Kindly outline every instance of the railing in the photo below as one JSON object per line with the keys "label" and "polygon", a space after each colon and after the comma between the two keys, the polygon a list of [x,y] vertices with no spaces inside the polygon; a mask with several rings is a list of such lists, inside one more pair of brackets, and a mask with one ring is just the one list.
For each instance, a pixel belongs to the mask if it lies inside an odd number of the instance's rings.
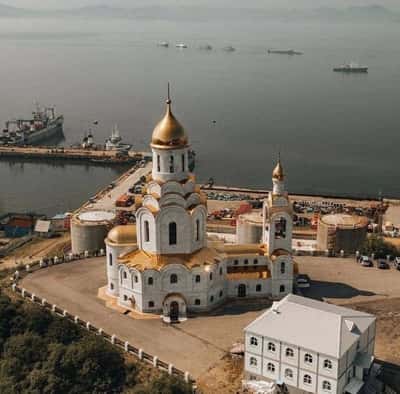
{"label": "railing", "polygon": [[170,375],[173,375],[183,379],[188,383],[195,387],[195,382],[188,372],[185,372],[176,368],[173,364],[169,364],[161,360],[157,357],[145,352],[143,349],[137,348],[132,345],[127,341],[123,341],[114,334],[110,334],[106,332],[101,328],[97,328],[92,324],[83,320],[77,316],[70,314],[67,310],[63,310],[55,304],[50,304],[47,300],[32,293],[14,283],[12,286],[12,290],[16,293],[22,296],[22,298],[42,307],[60,317],[64,318],[94,334],[100,336],[118,348],[126,352],[135,356],[139,359],[150,364],[154,367],[166,372]]}

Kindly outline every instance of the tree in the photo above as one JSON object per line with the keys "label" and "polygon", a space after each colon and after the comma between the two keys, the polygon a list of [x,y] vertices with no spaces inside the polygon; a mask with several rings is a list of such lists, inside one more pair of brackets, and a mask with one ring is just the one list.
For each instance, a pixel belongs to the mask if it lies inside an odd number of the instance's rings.
{"label": "tree", "polygon": [[75,342],[68,346],[64,355],[60,361],[59,368],[57,374],[69,383],[69,393],[106,393],[117,393],[121,392],[125,381],[125,369],[124,360],[120,353],[110,345],[99,338],[88,336],[77,342]]}
{"label": "tree", "polygon": [[361,249],[361,254],[370,255],[374,254],[376,258],[386,258],[387,255],[396,256],[399,254],[399,250],[393,245],[387,242],[381,237],[375,234],[373,234],[367,238],[363,245]]}
{"label": "tree", "polygon": [[174,376],[169,376],[165,374],[159,377],[152,380],[149,385],[148,389],[148,393],[155,394],[191,394],[193,390],[190,384],[186,383],[182,380]]}

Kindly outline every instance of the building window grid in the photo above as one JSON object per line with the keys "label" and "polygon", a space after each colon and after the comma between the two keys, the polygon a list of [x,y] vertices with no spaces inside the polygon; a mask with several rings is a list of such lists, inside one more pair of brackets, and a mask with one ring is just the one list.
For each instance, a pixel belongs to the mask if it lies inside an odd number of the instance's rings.
{"label": "building window grid", "polygon": [[258,339],[254,337],[251,337],[250,340],[250,345],[254,346],[258,346]]}
{"label": "building window grid", "polygon": [[250,366],[257,366],[257,359],[254,357],[250,357],[249,364],[250,362]]}
{"label": "building window grid", "polygon": [[331,370],[333,366],[332,367],[332,363],[331,360],[325,359],[324,362],[324,369],[326,369]]}
{"label": "building window grid", "polygon": [[313,358],[311,354],[307,353],[306,353],[304,357],[304,362],[308,364],[312,364],[313,362]]}
{"label": "building window grid", "polygon": [[268,363],[267,366],[267,370],[270,372],[274,373],[275,371],[275,365],[272,363]]}
{"label": "building window grid", "polygon": [[312,383],[312,379],[310,375],[306,374],[305,374],[303,378],[303,382],[308,385],[311,385]]}
{"label": "building window grid", "polygon": [[293,358],[294,356],[294,350],[291,348],[286,348],[286,349],[285,353],[286,357]]}
{"label": "building window grid", "polygon": [[332,387],[330,382],[325,380],[324,380],[322,384],[322,387],[324,391],[331,392]]}
{"label": "building window grid", "polygon": [[293,371],[291,369],[287,368],[286,370],[285,368],[285,372],[284,374],[285,378],[292,379],[293,379]]}
{"label": "building window grid", "polygon": [[268,351],[271,352],[275,353],[276,349],[276,347],[274,343],[270,342],[268,344]]}

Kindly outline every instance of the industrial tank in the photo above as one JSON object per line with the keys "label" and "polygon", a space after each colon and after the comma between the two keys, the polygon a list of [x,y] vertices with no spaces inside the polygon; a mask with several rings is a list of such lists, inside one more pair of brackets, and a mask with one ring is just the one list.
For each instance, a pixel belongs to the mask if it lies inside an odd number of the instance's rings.
{"label": "industrial tank", "polygon": [[260,211],[256,212],[253,212],[241,215],[237,218],[236,237],[236,243],[241,244],[257,244],[261,242],[262,238],[262,230],[263,218]]}
{"label": "industrial tank", "polygon": [[105,249],[105,245],[104,241],[109,231],[115,224],[115,219],[116,217],[114,213],[106,211],[86,211],[74,215],[71,221],[71,241],[72,253],[79,254],[86,251],[91,252],[97,251],[101,249]]}
{"label": "industrial tank", "polygon": [[332,214],[321,217],[318,224],[317,239],[317,245],[319,250],[329,250],[339,252],[342,250],[347,253],[353,253],[357,250],[360,249],[366,238],[368,224],[369,224],[368,218],[361,216],[342,214]]}

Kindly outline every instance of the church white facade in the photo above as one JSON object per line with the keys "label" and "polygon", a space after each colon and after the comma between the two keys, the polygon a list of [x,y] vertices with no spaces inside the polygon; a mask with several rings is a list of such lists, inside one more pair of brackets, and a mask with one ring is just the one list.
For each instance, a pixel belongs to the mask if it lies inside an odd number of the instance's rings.
{"label": "church white facade", "polygon": [[153,159],[152,173],[148,180],[143,197],[136,213],[136,225],[118,226],[111,230],[106,239],[107,261],[107,295],[116,298],[119,305],[139,312],[162,314],[166,320],[174,321],[185,318],[188,313],[209,311],[231,297],[269,297],[279,299],[292,292],[294,269],[291,252],[292,232],[292,210],[284,185],[284,174],[280,159],[273,173],[273,191],[264,203],[263,213],[264,217],[263,243],[246,245],[228,244],[208,241],[206,232],[207,212],[207,197],[201,192],[188,168],[189,141],[184,129],[171,112],[171,101],[168,97],[165,116],[154,129],[151,144]]}

